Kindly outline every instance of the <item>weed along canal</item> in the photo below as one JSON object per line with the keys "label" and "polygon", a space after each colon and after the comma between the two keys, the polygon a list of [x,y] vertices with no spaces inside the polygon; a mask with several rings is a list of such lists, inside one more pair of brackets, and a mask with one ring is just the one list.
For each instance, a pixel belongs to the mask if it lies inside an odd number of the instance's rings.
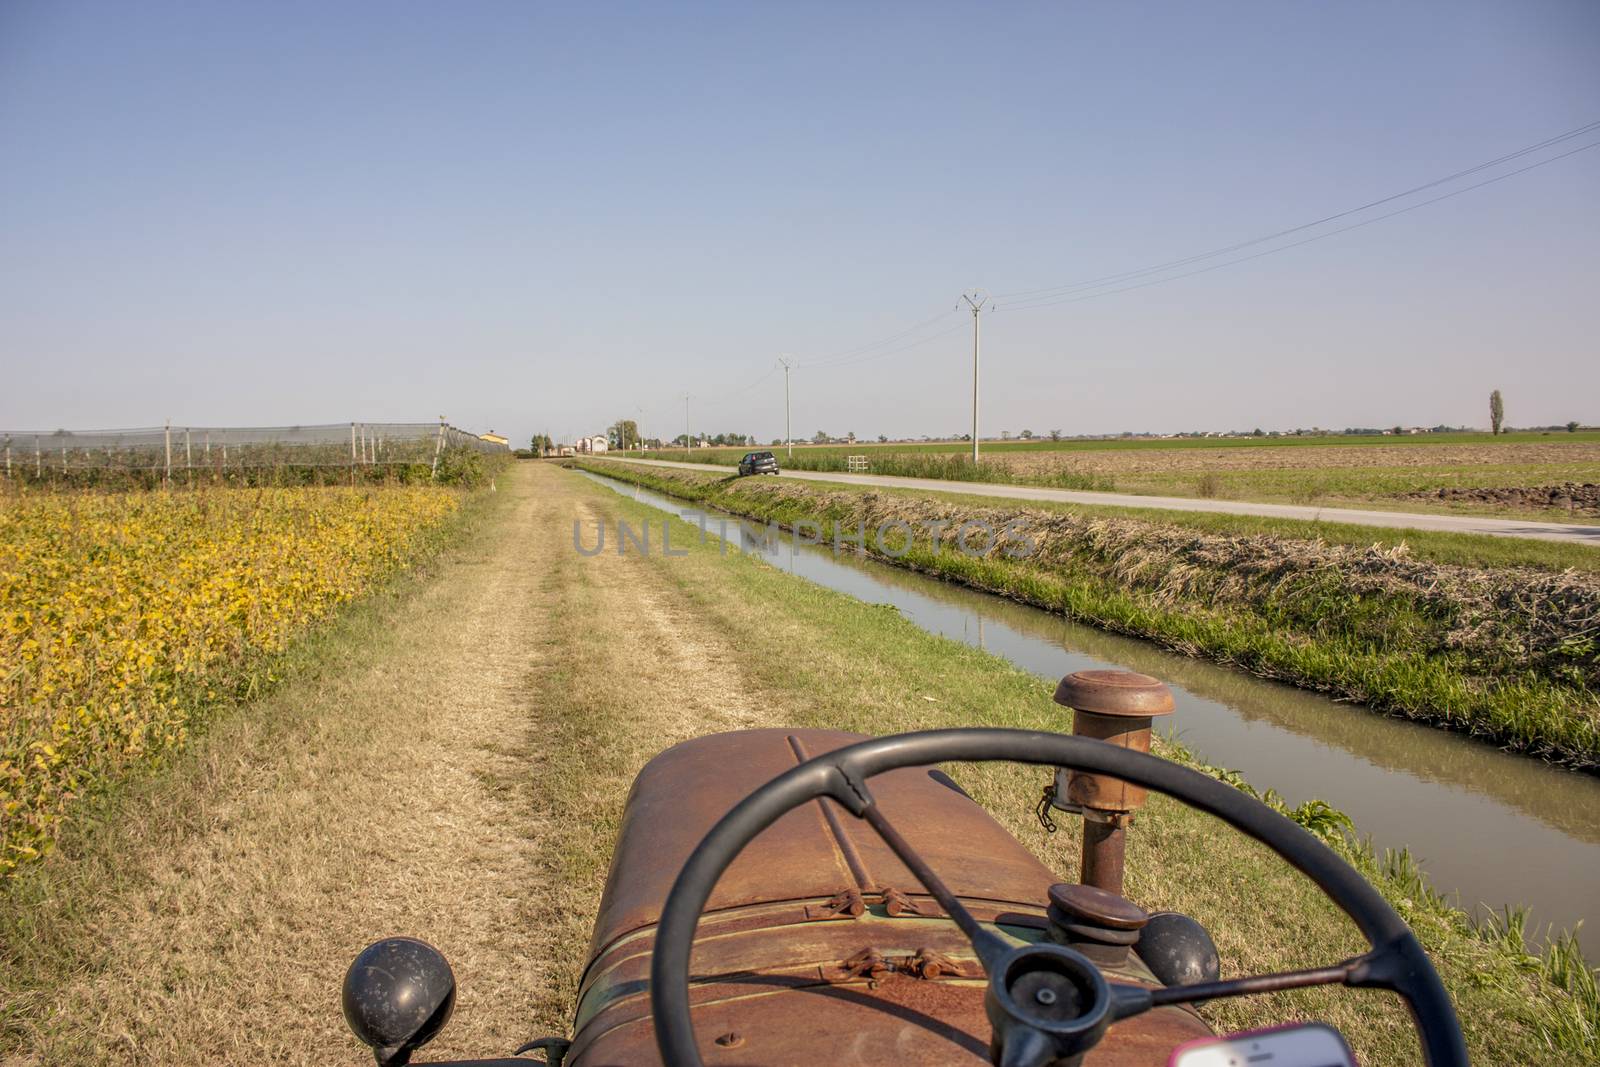
{"label": "weed along canal", "polygon": [[[633,500],[682,518],[788,572],[870,603],[887,604],[925,630],[974,645],[1048,680],[1083,669],[1115,667],[1147,673],[1171,685],[1178,706],[1167,730],[1207,762],[1239,771],[1258,790],[1274,789],[1292,805],[1317,797],[1348,814],[1378,850],[1407,848],[1438,891],[1468,910],[1497,910],[1509,904],[1530,909],[1529,930],[1578,928],[1600,898],[1600,777],[1569,771],[1441,730],[1394,718],[1075,623],[1047,612],[862,557],[853,550],[798,541],[794,536],[589,472],[583,475]],[[1600,927],[1590,925],[1578,933],[1587,957],[1600,959]]]}

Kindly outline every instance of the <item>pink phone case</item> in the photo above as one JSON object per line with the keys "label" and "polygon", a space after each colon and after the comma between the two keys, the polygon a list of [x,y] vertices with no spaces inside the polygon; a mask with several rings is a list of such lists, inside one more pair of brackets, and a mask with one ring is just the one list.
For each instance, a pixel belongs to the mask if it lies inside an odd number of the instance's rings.
{"label": "pink phone case", "polygon": [[1168,1067],[1175,1067],[1180,1056],[1187,1050],[1200,1047],[1222,1041],[1237,1041],[1311,1025],[1321,1026],[1333,1034],[1343,1048],[1350,1064],[1360,1067],[1353,1052],[1341,1034],[1332,1026],[1322,1023],[1286,1023],[1275,1026],[1249,1031],[1244,1031],[1191,1040],[1174,1049],[1169,1057]]}

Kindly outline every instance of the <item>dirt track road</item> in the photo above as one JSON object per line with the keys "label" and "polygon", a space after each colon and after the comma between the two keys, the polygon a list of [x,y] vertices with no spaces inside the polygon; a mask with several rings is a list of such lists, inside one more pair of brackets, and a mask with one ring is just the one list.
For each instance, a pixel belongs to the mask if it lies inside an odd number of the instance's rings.
{"label": "dirt track road", "polygon": [[[1338,508],[1068,490],[1022,485],[953,481],[892,476],[791,470],[782,472],[781,477],[802,480],[977,495],[1011,499],[1232,514],[1396,528],[1571,542],[1600,547],[1600,525],[1577,525],[1513,519]],[[604,459],[647,465],[730,473],[730,466],[641,459],[607,454]]]}

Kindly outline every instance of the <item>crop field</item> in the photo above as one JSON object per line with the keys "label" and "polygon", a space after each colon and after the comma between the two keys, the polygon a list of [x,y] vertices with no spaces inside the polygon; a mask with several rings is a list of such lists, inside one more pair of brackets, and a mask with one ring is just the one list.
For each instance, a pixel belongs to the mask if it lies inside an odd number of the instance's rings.
{"label": "crop field", "polygon": [[[1584,433],[1446,434],[1408,436],[985,442],[980,463],[973,465],[961,442],[797,447],[791,459],[780,454],[780,462],[794,469],[844,471],[848,455],[865,455],[872,472],[905,476],[1039,485],[1069,489],[1296,503],[1358,504],[1408,510],[1443,510],[1533,515],[1544,518],[1592,517],[1600,507],[1600,434]],[[745,449],[665,450],[654,457],[733,465]],[[1494,495],[1479,490],[1554,490]],[[1589,485],[1587,492],[1567,487]]]}
{"label": "crop field", "polygon": [[459,507],[458,494],[438,487],[379,488],[210,489],[179,493],[17,494],[0,500],[0,812],[0,878],[48,851],[77,799],[112,785],[128,769],[181,747],[220,698],[257,691],[270,678],[270,656],[341,604],[361,595],[413,557],[424,534]]}

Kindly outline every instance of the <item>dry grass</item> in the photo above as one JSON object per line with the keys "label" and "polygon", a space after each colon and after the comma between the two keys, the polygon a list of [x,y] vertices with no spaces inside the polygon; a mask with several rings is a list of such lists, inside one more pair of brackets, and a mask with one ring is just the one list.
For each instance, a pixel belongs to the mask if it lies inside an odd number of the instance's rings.
{"label": "dry grass", "polygon": [[[548,697],[536,712],[545,750],[533,767],[532,788],[550,814],[554,834],[541,856],[540,880],[547,888],[550,903],[539,920],[545,931],[538,959],[557,984],[536,1006],[534,1017],[541,1032],[567,1035],[594,922],[628,791],[640,767],[664,748],[693,736],[718,731],[782,724],[790,718],[790,697],[750,683],[741,669],[738,648],[720,634],[663,578],[661,557],[603,555],[584,559],[569,548],[570,517],[559,537],[566,552],[549,578],[550,626],[533,686]],[[573,502],[571,493],[596,494],[596,490],[569,477],[547,486],[570,512],[588,522],[602,516],[592,501]]]}
{"label": "dry grass", "polygon": [[1419,447],[1414,445],[1235,447],[1064,452],[990,450],[985,459],[1032,475],[1058,469],[1119,476],[1153,473],[1282,470],[1383,469],[1540,465],[1585,465],[1600,470],[1600,441],[1576,441],[1569,443],[1537,443],[1438,445]]}

